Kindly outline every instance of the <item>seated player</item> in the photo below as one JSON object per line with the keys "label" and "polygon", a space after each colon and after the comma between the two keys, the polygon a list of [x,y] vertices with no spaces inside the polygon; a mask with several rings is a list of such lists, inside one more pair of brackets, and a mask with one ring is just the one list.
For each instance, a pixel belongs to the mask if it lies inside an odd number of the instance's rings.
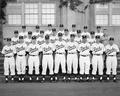
{"label": "seated player", "polygon": [[9,76],[8,78],[9,75],[12,76],[11,80],[13,81],[14,80],[15,72],[15,63],[14,54],[16,53],[15,48],[11,43],[11,38],[7,38],[7,44],[3,47],[2,51],[2,55],[3,53],[5,57],[4,58],[4,70],[5,80],[7,84],[8,80]]}

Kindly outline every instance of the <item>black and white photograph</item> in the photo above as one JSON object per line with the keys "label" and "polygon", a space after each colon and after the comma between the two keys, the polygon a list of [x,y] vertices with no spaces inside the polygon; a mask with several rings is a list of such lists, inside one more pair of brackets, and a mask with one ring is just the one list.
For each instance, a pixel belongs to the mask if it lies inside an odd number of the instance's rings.
{"label": "black and white photograph", "polygon": [[0,96],[120,96],[120,0],[0,0]]}

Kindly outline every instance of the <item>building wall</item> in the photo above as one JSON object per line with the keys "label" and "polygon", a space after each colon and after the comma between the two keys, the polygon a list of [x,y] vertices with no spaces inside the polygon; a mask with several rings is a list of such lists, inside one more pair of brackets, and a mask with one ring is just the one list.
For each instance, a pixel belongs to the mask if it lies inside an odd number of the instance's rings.
{"label": "building wall", "polygon": [[[57,4],[57,8],[56,11],[57,9],[56,18],[57,16],[56,26],[53,26],[57,28],[61,22],[62,23],[66,26],[64,27],[71,29],[71,25],[74,24],[76,24],[78,29],[81,29],[82,31],[83,27],[83,26],[88,25],[89,29],[89,31],[94,30],[94,32],[96,27],[95,22],[95,14],[94,5],[92,5],[86,10],[85,14],[75,12],[71,11],[68,7],[63,7],[62,9],[58,8],[59,6],[59,0],[18,0],[18,3],[27,2],[34,2],[32,1],[37,2],[55,2]],[[103,30],[104,28],[107,29],[106,33],[110,35],[114,36],[117,42],[117,44],[119,44],[120,45],[119,43],[120,39],[119,40],[120,34],[120,26],[103,26]],[[17,30],[21,31],[21,26],[23,25],[19,26],[10,26],[7,24],[6,23],[3,27],[3,36],[4,38],[8,37],[12,37],[13,35],[13,31],[17,29]],[[27,30],[29,31],[30,30],[34,31],[34,26],[27,26]],[[46,26],[41,26],[41,29],[44,30],[46,29]],[[12,11],[10,8],[9,11],[11,10]],[[89,0],[85,0],[87,1]],[[17,10],[16,11],[17,13]]]}

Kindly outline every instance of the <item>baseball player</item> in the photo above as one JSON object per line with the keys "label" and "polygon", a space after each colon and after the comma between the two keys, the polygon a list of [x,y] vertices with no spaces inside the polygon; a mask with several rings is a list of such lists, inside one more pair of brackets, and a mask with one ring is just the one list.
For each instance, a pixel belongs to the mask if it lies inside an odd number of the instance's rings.
{"label": "baseball player", "polygon": [[29,67],[29,72],[28,72],[30,76],[29,79],[31,82],[33,73],[33,68],[35,68],[35,74],[37,77],[36,78],[37,82],[39,79],[38,74],[39,76],[39,64],[40,66],[39,58],[40,46],[41,45],[37,44],[36,39],[38,37],[34,36],[32,38],[32,43],[28,46],[27,50],[29,53],[28,65]]}
{"label": "baseball player", "polygon": [[7,38],[7,45],[4,46],[1,53],[4,54],[5,58],[4,59],[4,73],[6,82],[8,82],[8,76],[11,75],[12,76],[11,80],[13,81],[14,80],[15,70],[15,65],[14,54],[16,53],[15,48],[11,43],[11,38]]}
{"label": "baseball player", "polygon": [[47,69],[47,65],[49,69],[50,80],[53,81],[53,73],[54,75],[53,68],[53,55],[52,55],[54,50],[55,50],[54,46],[50,41],[50,37],[51,36],[47,35],[45,37],[45,43],[41,46],[41,50],[43,53],[42,66],[42,73],[43,77],[42,80],[45,81],[45,77]]}
{"label": "baseball player", "polygon": [[[56,49],[55,54],[56,52],[55,59],[55,70],[54,71],[55,75],[57,75],[59,70],[60,65],[61,63],[61,67],[63,76],[63,80],[67,79],[65,77],[66,70],[66,66],[65,61],[66,63],[65,59],[65,55],[66,43],[63,39],[62,36],[64,35],[62,33],[58,33],[58,39],[55,43],[55,51]],[[55,76],[55,80],[58,80],[58,78],[59,77]]]}
{"label": "baseball player", "polygon": [[54,29],[53,27],[52,32],[50,39],[51,39],[51,43],[55,43],[55,42],[57,39],[57,32],[55,28]]}
{"label": "baseball player", "polygon": [[101,37],[105,36],[104,35],[104,32],[103,34],[102,30],[100,26],[97,26],[97,33],[96,31],[95,36],[99,36],[98,35]]}
{"label": "baseball player", "polygon": [[74,24],[72,24],[72,31],[70,31],[70,34],[74,34],[76,37],[77,35],[76,25]]}
{"label": "baseball player", "polygon": [[26,53],[27,46],[24,42],[24,37],[23,36],[19,36],[19,43],[15,46],[17,55],[16,60],[16,67],[17,73],[19,77],[20,78],[18,78],[20,82],[21,80],[24,81],[24,76],[26,72],[26,55],[25,57]]}
{"label": "baseball player", "polygon": [[75,42],[75,35],[73,34],[70,35],[70,41],[67,43],[67,47],[66,47],[68,55],[67,53],[67,72],[69,76],[68,79],[68,80],[72,79],[70,78],[70,74],[72,73],[72,67],[73,69],[73,74],[75,75],[74,78],[76,80],[77,80],[77,76],[78,70],[77,72],[78,68],[78,55],[77,57],[78,44],[79,43]]}
{"label": "baseball player", "polygon": [[84,26],[84,30],[81,34],[81,36],[86,35],[88,40],[89,37],[90,39],[90,33],[88,31],[88,27],[86,26]]}
{"label": "baseball player", "polygon": [[83,43],[79,44],[78,50],[80,53],[79,61],[80,67],[80,73],[81,77],[80,75],[80,80],[83,80],[83,76],[85,73],[87,82],[89,80],[89,76],[90,64],[90,45],[87,41],[87,37],[88,36],[84,35],[82,37],[82,42]]}
{"label": "baseball player", "polygon": [[38,25],[36,25],[36,30],[37,31],[33,32],[32,36],[36,36],[37,39],[40,35],[39,30],[40,30],[40,26]]}
{"label": "baseball player", "polygon": [[48,27],[44,34],[47,35],[51,35],[52,33],[52,25],[50,24],[48,24]]}
{"label": "baseball player", "polygon": [[29,31],[28,33],[28,37],[24,39],[24,41],[28,46],[31,42],[32,38],[32,31]]}
{"label": "baseball player", "polygon": [[105,48],[103,44],[101,43],[100,42],[100,36],[96,36],[95,39],[96,37],[96,43],[92,44],[91,49],[93,55],[92,62],[93,69],[92,72],[93,78],[92,78],[94,81],[97,70],[98,67],[99,80],[102,81],[103,77],[102,78],[103,72],[103,66],[104,68],[103,61],[103,53],[105,50]]}
{"label": "baseball player", "polygon": [[59,29],[58,33],[60,33],[64,34],[64,25],[62,24],[59,25]]}
{"label": "baseball player", "polygon": [[68,29],[64,29],[64,32],[63,39],[66,43],[70,40],[69,31]]}
{"label": "baseball player", "polygon": [[26,37],[27,39],[28,32],[26,30],[26,26],[22,26],[22,32],[19,33],[19,36],[23,36],[25,40]]}
{"label": "baseball player", "polygon": [[109,75],[110,77],[111,73],[112,70],[113,80],[116,81],[117,67],[117,56],[116,55],[118,54],[119,50],[118,46],[114,43],[114,39],[115,38],[111,37],[109,39],[109,44],[105,46],[105,50],[107,57],[106,61],[106,65],[107,71],[106,72],[107,76],[107,80],[110,80]]}
{"label": "baseball player", "polygon": [[40,32],[40,36],[41,37],[37,38],[37,42],[41,47],[43,43],[44,45],[45,40],[44,35],[44,31],[41,30]]}
{"label": "baseball player", "polygon": [[12,44],[15,45],[18,43],[19,37],[18,30],[15,30],[14,33],[14,37],[12,37]]}
{"label": "baseball player", "polygon": [[91,45],[96,42],[95,36],[95,32],[93,31],[91,31],[90,34],[90,38],[87,40],[90,44]]}
{"label": "baseball player", "polygon": [[77,30],[77,37],[76,35],[75,40],[79,45],[81,43],[82,39],[81,34],[81,30]]}

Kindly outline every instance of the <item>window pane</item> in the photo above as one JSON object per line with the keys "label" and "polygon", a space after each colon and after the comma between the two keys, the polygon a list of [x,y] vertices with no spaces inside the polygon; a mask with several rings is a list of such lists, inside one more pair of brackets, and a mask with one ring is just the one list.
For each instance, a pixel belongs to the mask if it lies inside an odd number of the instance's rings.
{"label": "window pane", "polygon": [[112,15],[112,25],[120,25],[120,15]]}
{"label": "window pane", "polygon": [[25,13],[38,13],[38,4],[25,4]]}
{"label": "window pane", "polygon": [[38,15],[25,15],[25,24],[37,25],[38,23]]}
{"label": "window pane", "polygon": [[108,25],[108,15],[96,15],[96,25],[99,25],[103,26]]}
{"label": "window pane", "polygon": [[108,11],[108,4],[96,4],[96,11]]}
{"label": "window pane", "polygon": [[20,25],[21,23],[21,15],[8,15],[8,24],[15,24]]}

